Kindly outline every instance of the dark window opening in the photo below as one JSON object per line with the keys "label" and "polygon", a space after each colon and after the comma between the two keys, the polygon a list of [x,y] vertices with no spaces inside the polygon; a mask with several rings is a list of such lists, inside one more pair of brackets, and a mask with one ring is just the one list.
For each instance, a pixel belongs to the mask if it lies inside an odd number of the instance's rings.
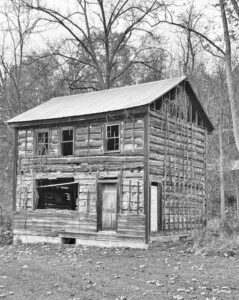
{"label": "dark window opening", "polygon": [[37,138],[36,147],[36,151],[37,155],[47,155],[48,153],[49,145],[49,141],[48,132],[37,132]]}
{"label": "dark window opening", "polygon": [[78,183],[75,183],[73,178],[68,178],[64,181],[63,177],[62,179],[52,179],[54,180],[42,179],[37,181],[37,186],[38,198],[36,208],[41,209],[57,209],[61,210],[63,209],[72,210],[76,210],[76,201],[78,193]]}
{"label": "dark window opening", "polygon": [[76,244],[76,239],[74,238],[61,238],[61,244]]}
{"label": "dark window opening", "polygon": [[177,104],[176,105],[173,101],[169,101],[168,104],[168,112],[171,117],[179,117],[179,110],[180,110]]}
{"label": "dark window opening", "polygon": [[156,110],[160,110],[162,105],[162,99],[155,101],[155,108]]}
{"label": "dark window opening", "polygon": [[72,129],[68,129],[66,130],[62,130],[61,148],[62,155],[65,156],[73,155],[73,131]]}
{"label": "dark window opening", "polygon": [[197,115],[195,110],[193,107],[192,112],[192,123],[197,124]]}
{"label": "dark window opening", "polygon": [[192,121],[191,114],[192,116],[192,106],[190,105],[188,105],[187,110],[187,121],[191,123]]}
{"label": "dark window opening", "polygon": [[174,100],[179,92],[181,90],[178,88],[179,89],[175,88],[169,92],[169,94],[170,100]]}
{"label": "dark window opening", "polygon": [[119,125],[107,125],[106,130],[106,151],[118,151],[120,149],[119,146],[120,137],[119,136]]}
{"label": "dark window opening", "polygon": [[161,109],[162,105],[162,98],[159,99],[153,102],[150,106],[151,109],[159,111]]}
{"label": "dark window opening", "polygon": [[198,114],[198,125],[202,127],[204,127],[204,125],[202,117],[201,118],[200,114]]}

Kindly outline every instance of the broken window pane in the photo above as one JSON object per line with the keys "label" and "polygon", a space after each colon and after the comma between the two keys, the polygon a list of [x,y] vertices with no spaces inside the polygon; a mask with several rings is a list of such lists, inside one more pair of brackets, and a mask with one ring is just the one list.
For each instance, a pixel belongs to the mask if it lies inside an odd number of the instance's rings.
{"label": "broken window pane", "polygon": [[106,151],[116,151],[120,149],[119,146],[119,140],[120,142],[119,133],[119,125],[107,125],[106,130]]}
{"label": "broken window pane", "polygon": [[36,151],[37,155],[47,155],[48,153],[49,145],[49,141],[48,132],[37,132],[37,138],[36,147]]}
{"label": "broken window pane", "polygon": [[72,182],[67,182],[68,180],[65,180],[66,182],[62,182],[65,181],[60,179],[59,180],[55,179],[56,180],[37,180],[37,189],[39,197],[37,202],[36,208],[41,209],[60,209],[76,210],[76,202],[78,191],[78,183]]}

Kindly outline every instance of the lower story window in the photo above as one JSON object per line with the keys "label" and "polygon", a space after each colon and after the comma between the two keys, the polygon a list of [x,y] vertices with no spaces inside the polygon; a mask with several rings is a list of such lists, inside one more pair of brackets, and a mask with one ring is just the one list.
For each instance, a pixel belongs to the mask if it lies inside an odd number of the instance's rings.
{"label": "lower story window", "polygon": [[66,180],[60,179],[49,180],[47,179],[37,180],[37,190],[38,194],[36,206],[37,209],[44,209],[75,210],[76,208],[76,202],[78,191],[78,183],[72,182],[72,179],[68,178]]}

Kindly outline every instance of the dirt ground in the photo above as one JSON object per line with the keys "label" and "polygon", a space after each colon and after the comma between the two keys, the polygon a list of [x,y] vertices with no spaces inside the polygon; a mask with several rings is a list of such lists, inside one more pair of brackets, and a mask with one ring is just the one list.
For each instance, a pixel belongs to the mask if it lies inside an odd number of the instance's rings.
{"label": "dirt ground", "polygon": [[137,250],[116,248],[112,249],[91,247],[83,247],[71,245],[0,245],[0,299],[45,299],[70,299],[74,300],[105,299],[123,300],[136,299],[218,299],[239,299],[239,256],[219,256],[205,255],[193,250],[191,246],[185,243],[183,244],[173,244],[153,245],[147,250]]}

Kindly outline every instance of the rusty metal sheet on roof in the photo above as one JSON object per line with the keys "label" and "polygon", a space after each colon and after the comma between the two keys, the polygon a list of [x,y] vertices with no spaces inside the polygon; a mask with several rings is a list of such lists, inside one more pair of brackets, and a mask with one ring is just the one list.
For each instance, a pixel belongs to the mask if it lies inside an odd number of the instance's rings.
{"label": "rusty metal sheet on roof", "polygon": [[169,79],[152,82],[141,84],[116,88],[94,92],[53,98],[46,102],[13,118],[8,121],[9,124],[14,123],[31,121],[55,119],[68,117],[81,116],[125,109],[137,107],[149,104],[169,91],[187,78],[184,76],[177,78]]}

